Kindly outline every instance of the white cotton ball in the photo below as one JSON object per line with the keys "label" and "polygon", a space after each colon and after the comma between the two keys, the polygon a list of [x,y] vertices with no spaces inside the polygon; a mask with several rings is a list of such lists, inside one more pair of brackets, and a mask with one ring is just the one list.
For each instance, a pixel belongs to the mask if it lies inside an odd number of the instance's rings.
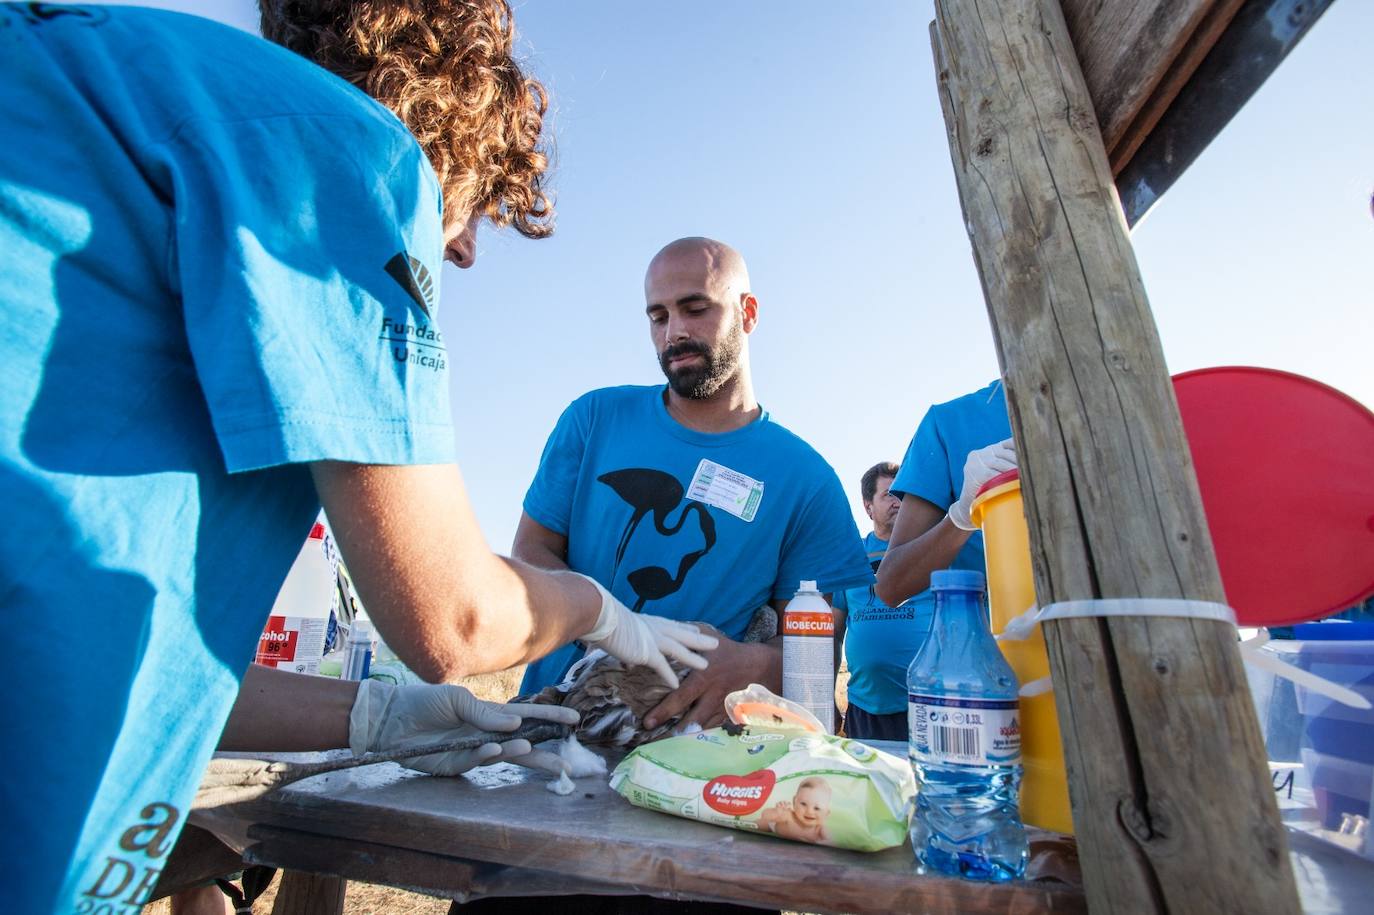
{"label": "white cotton ball", "polygon": [[688,735],[701,732],[703,729],[699,723],[695,722],[690,722],[677,732],[678,735]]}
{"label": "white cotton ball", "polygon": [[570,774],[574,779],[593,775],[604,775],[608,772],[606,761],[599,755],[581,745],[573,734],[566,738],[557,745],[557,753],[570,766]]}
{"label": "white cotton ball", "polygon": [[564,772],[556,779],[546,784],[547,790],[559,795],[565,796],[570,794],[574,791],[575,786],[568,774]]}

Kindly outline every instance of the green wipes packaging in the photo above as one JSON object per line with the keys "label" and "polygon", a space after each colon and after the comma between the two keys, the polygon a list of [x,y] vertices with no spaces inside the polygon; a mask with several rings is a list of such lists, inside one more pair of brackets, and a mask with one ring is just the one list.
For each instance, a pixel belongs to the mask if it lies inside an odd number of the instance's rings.
{"label": "green wipes packaging", "polygon": [[[859,742],[800,727],[745,723],[668,738],[640,746],[629,754],[614,771],[609,785],[636,806],[742,830],[761,832],[799,841],[873,852],[900,844],[906,839],[909,810],[916,791],[913,774],[907,762]],[[752,685],[749,692],[756,701],[761,693],[779,703],[785,702]],[[777,720],[793,718],[784,712]],[[746,720],[759,721],[755,713]]]}

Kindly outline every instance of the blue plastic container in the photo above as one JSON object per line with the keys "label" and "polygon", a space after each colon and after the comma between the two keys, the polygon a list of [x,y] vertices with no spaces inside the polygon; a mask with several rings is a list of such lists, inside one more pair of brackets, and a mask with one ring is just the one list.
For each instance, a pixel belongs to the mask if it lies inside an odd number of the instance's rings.
{"label": "blue plastic container", "polygon": [[[1371,794],[1374,789],[1374,710],[1352,708],[1299,686],[1296,690],[1297,708],[1302,717],[1301,759],[1308,772],[1323,828],[1338,829],[1343,813],[1370,817]],[[1374,703],[1374,640],[1336,639],[1313,639],[1311,634],[1297,643],[1293,661],[1298,667],[1353,689]],[[1361,624],[1324,624],[1324,628],[1343,629]]]}

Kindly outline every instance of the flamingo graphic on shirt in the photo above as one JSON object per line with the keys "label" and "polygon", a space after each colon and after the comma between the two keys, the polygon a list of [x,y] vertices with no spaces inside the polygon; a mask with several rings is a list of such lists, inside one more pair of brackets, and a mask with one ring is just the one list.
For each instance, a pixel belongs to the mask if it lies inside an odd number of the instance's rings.
{"label": "flamingo graphic on shirt", "polygon": [[[597,478],[610,488],[633,509],[618,543],[612,581],[618,576],[621,563],[637,529],[646,516],[651,516],[656,532],[667,537],[678,535],[693,516],[704,541],[703,547],[681,554],[675,573],[662,566],[652,565],[630,570],[625,579],[638,597],[632,611],[640,612],[646,603],[669,596],[681,588],[693,566],[712,549],[716,541],[715,521],[704,504],[690,499],[683,505],[685,488],[675,477],[663,471],[647,468],[628,468],[605,473]],[[682,510],[672,519],[680,505]]]}

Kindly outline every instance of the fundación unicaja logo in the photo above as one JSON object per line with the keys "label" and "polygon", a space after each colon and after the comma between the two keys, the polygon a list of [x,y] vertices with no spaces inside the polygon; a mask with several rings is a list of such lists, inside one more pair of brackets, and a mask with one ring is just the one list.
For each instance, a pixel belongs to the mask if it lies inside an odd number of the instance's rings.
{"label": "fundaci\u00f3n unicaja logo", "polygon": [[396,362],[436,372],[446,370],[446,353],[442,333],[434,321],[435,301],[435,284],[430,272],[421,261],[401,250],[387,262],[384,269],[405,291],[424,316],[424,320],[415,320],[408,314],[401,321],[387,315],[382,318],[380,338],[390,349],[391,356]]}
{"label": "fundaci\u00f3n unicaja logo", "polygon": [[402,250],[392,257],[385,266],[386,272],[402,287],[421,310],[427,318],[433,320],[434,300],[434,283],[429,271],[421,261]]}

